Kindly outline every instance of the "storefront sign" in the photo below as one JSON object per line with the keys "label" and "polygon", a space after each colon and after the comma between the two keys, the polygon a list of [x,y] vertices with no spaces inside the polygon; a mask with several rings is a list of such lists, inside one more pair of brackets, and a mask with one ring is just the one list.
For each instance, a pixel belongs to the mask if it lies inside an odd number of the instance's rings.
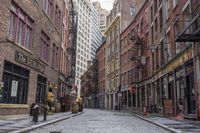
{"label": "storefront sign", "polygon": [[41,64],[38,60],[34,59],[33,59],[30,57],[29,57],[18,51],[16,51],[15,60],[28,66],[32,67],[34,69],[43,73],[45,70],[45,66]]}
{"label": "storefront sign", "polygon": [[164,102],[164,109],[165,115],[172,115],[173,113],[173,107],[172,100],[168,99],[165,99]]}
{"label": "storefront sign", "polygon": [[18,82],[19,81],[14,81],[13,79],[12,83],[11,96],[12,97],[16,97],[17,96]]}
{"label": "storefront sign", "polygon": [[193,57],[192,50],[191,48],[186,51],[181,55],[174,60],[167,66],[167,70],[168,72],[173,71],[174,71],[175,67],[176,69],[177,67],[182,65]]}

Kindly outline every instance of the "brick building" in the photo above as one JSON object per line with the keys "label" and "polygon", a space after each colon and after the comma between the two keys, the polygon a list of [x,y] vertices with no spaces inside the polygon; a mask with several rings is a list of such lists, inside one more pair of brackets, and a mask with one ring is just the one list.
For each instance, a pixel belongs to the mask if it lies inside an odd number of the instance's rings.
{"label": "brick building", "polygon": [[107,43],[106,58],[107,67],[106,70],[106,85],[105,108],[109,109],[113,109],[118,106],[120,98],[119,94],[118,96],[120,85],[120,38],[120,34],[129,24],[133,19],[133,16],[135,12],[136,6],[136,4],[134,0],[115,0],[113,4],[113,9],[112,9],[107,17],[107,30],[106,28],[105,34],[107,38],[106,45]]}
{"label": "brick building", "polygon": [[[0,79],[2,79],[0,91],[0,115],[19,114],[28,113],[31,104],[36,103],[43,104],[46,100],[46,93],[50,88],[52,89],[56,99],[57,99],[58,89],[59,66],[63,65],[63,63],[59,62],[62,39],[61,29],[62,27],[62,17],[64,1],[58,0],[27,1],[17,0],[2,0],[0,6],[0,14],[1,18],[0,23],[0,55]],[[64,73],[63,69],[60,71]]]}
{"label": "brick building", "polygon": [[104,108],[105,100],[105,82],[106,84],[105,76],[106,62],[106,58],[105,60],[106,56],[105,54],[106,50],[106,41],[104,41],[102,45],[98,48],[97,53],[98,69],[97,68],[98,72],[97,70],[98,74],[98,95],[97,93],[98,98],[99,108]]}
{"label": "brick building", "polygon": [[[177,115],[179,112],[179,104],[182,103],[184,107],[184,111],[185,117],[197,117],[198,105],[198,94],[199,92],[197,79],[199,79],[199,60],[198,56],[199,52],[198,48],[199,34],[199,5],[199,1],[195,1],[185,0],[181,1],[175,0],[172,1],[168,0],[146,0],[141,5],[133,21],[121,35],[121,77],[123,104],[125,109],[128,107],[135,107],[139,111],[145,111],[142,109],[147,108],[149,112],[158,113],[164,115]],[[130,88],[128,92],[123,92],[123,88]],[[128,62],[130,58],[133,62]],[[130,75],[135,75],[132,79]],[[130,95],[129,91],[134,93]]]}
{"label": "brick building", "polygon": [[149,67],[148,66],[150,62],[149,58],[149,51],[146,51],[149,35],[148,29],[149,25],[148,18],[148,10],[149,2],[148,0],[139,4],[142,4],[141,5],[134,17],[134,19],[131,23],[121,34],[121,51],[120,49],[121,54],[120,58],[121,64],[120,62],[121,68],[121,88],[122,98],[120,102],[120,108],[123,109],[127,109],[139,107],[141,106],[141,104],[146,105],[145,96],[145,91],[144,86],[137,90],[135,89],[139,88],[139,82],[144,80],[148,78],[150,71]]}

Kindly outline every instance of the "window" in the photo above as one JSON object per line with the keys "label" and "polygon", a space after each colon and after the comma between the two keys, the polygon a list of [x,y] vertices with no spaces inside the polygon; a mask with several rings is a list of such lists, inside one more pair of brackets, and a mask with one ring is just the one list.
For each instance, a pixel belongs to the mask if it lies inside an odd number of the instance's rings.
{"label": "window", "polygon": [[136,10],[135,6],[131,6],[130,9],[130,14],[131,16],[135,16],[136,14]]}
{"label": "window", "polygon": [[53,4],[53,0],[44,0],[43,3],[43,8],[46,13],[52,18],[53,18],[53,11],[54,9]]}
{"label": "window", "polygon": [[153,20],[153,6],[150,7],[151,15],[151,23]]}
{"label": "window", "polygon": [[41,45],[40,54],[40,58],[45,61],[48,62],[49,56],[49,50],[50,40],[48,36],[42,31],[41,34]]}
{"label": "window", "polygon": [[61,28],[61,12],[56,4],[55,14],[55,18],[54,22],[56,26],[60,31]]}
{"label": "window", "polygon": [[162,31],[163,25],[163,19],[162,8],[159,12],[160,25],[160,31]]}
{"label": "window", "polygon": [[25,48],[30,50],[32,47],[33,33],[33,29],[34,23],[31,18],[22,11],[16,4],[12,3],[11,6],[10,16],[9,21],[8,35],[10,39],[14,41],[21,46]]}
{"label": "window", "polygon": [[170,33],[167,33],[167,39],[166,37],[167,41],[166,39],[167,43],[167,51],[168,55],[166,56],[168,56],[168,60],[172,59],[171,58],[171,54],[170,41]]}
{"label": "window", "polygon": [[[29,70],[25,69],[21,67],[6,61],[5,60],[4,66],[3,79],[3,83],[4,83],[0,98],[0,103],[7,103],[12,104],[10,103],[17,104],[26,104],[27,102],[28,88],[29,74]],[[15,87],[14,88],[14,89],[11,88]]]}
{"label": "window", "polygon": [[173,0],[173,8],[175,8],[178,3],[179,0]]}
{"label": "window", "polygon": [[153,25],[151,28],[151,40],[153,46],[154,40],[154,36]]}
{"label": "window", "polygon": [[52,53],[52,65],[54,68],[58,68],[58,47],[55,46],[55,44],[53,44]]}
{"label": "window", "polygon": [[158,28],[158,20],[156,16],[155,23],[155,32],[157,32]]}
{"label": "window", "polygon": [[154,0],[154,13],[156,14],[158,8],[157,4],[158,6],[157,0]]}
{"label": "window", "polygon": [[166,17],[168,20],[169,16],[170,5],[169,2],[170,0],[166,0]]}

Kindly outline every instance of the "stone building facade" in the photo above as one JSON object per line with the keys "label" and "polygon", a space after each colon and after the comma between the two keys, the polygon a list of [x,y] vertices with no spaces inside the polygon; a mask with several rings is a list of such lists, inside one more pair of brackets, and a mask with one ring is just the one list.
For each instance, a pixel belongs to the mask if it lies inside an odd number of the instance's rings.
{"label": "stone building facade", "polygon": [[58,0],[25,1],[19,0],[2,0],[0,6],[0,17],[1,15],[0,25],[1,29],[0,34],[0,77],[2,86],[0,93],[0,115],[19,114],[28,113],[32,103],[44,104],[46,101],[46,96],[47,90],[51,88],[57,100],[58,88],[59,64],[60,64],[59,59],[62,41],[61,31],[62,25],[62,12],[64,1]]}

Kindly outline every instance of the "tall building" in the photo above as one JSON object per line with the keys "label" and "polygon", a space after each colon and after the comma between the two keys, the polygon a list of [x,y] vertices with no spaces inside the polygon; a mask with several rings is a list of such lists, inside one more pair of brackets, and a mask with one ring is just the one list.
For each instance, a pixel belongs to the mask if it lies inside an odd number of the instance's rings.
{"label": "tall building", "polygon": [[98,23],[99,26],[102,33],[104,33],[106,30],[106,21],[107,15],[110,13],[108,11],[102,8],[100,2],[98,1],[96,1],[92,3],[98,14],[99,19],[97,20],[99,20]]}
{"label": "tall building", "polygon": [[106,108],[113,109],[118,106],[119,106],[119,102],[121,99],[120,95],[118,95],[120,88],[120,67],[119,69],[120,63],[120,35],[122,31],[126,28],[133,19],[134,11],[135,7],[136,9],[136,4],[134,0],[115,0],[113,4],[113,9],[112,9],[107,17],[107,31],[106,29],[105,34],[107,37],[106,45],[107,43],[106,60],[107,65],[106,74],[106,87],[105,106]]}
{"label": "tall building", "polygon": [[90,19],[91,17],[90,21],[91,19],[91,46],[90,50],[91,60],[95,59],[96,57],[96,51],[100,46],[102,43],[102,37],[103,37],[99,27],[98,24],[98,19],[99,21],[98,14],[95,8],[91,5],[91,14]]}
{"label": "tall building", "polygon": [[78,90],[77,90],[79,95],[80,93],[80,86],[81,82],[80,78],[82,74],[86,71],[87,67],[87,61],[91,59],[90,50],[91,38],[90,40],[91,33],[90,10],[90,4],[88,0],[76,0],[75,2],[77,10],[78,16],[77,39],[76,56],[76,73],[75,84]]}
{"label": "tall building", "polygon": [[90,1],[91,0],[76,0],[75,3],[77,8],[78,16],[78,21],[77,38],[76,57],[76,71],[75,86],[77,87],[78,91],[78,95],[80,95],[81,84],[81,80],[80,78],[87,69],[87,61],[94,59],[96,49],[100,46],[101,42],[101,35],[99,31],[98,27],[96,24],[98,18],[97,14]]}

